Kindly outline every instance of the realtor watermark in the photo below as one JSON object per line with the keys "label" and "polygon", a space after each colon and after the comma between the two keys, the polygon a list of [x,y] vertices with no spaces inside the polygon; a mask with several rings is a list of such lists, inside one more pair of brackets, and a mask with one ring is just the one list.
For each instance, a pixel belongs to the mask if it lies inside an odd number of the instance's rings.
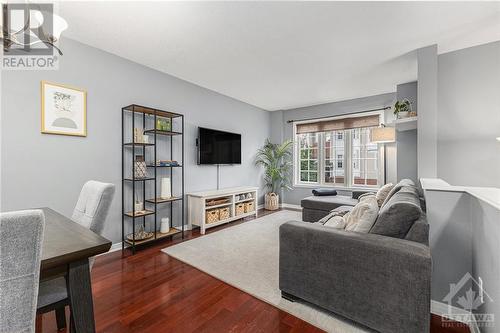
{"label": "realtor watermark", "polygon": [[488,305],[494,301],[485,290],[481,279],[476,280],[470,273],[466,273],[457,283],[450,284],[450,291],[442,300],[448,304],[448,313],[445,314],[442,320],[442,326],[451,326],[455,324],[454,322],[471,323],[475,322],[478,327],[495,327],[495,319],[494,314],[487,311]]}
{"label": "realtor watermark", "polygon": [[65,20],[54,14],[54,5],[51,3],[11,3],[2,5],[1,22],[2,27],[1,31],[2,49],[1,60],[0,65],[3,70],[54,70],[58,69],[59,60],[62,53],[58,45],[61,32],[67,28],[67,24]]}

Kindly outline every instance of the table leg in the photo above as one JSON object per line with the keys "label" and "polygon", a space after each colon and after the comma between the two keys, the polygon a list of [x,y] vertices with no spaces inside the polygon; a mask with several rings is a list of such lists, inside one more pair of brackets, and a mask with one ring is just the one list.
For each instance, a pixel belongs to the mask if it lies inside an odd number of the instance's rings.
{"label": "table leg", "polygon": [[91,282],[88,258],[80,261],[70,263],[67,280],[67,287],[70,304],[71,315],[73,320],[72,327],[72,333],[95,333],[95,327],[91,283]]}

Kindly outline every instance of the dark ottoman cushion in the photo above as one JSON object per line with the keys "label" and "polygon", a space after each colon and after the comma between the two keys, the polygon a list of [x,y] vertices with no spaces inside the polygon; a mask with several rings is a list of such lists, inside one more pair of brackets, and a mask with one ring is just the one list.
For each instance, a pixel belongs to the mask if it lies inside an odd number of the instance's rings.
{"label": "dark ottoman cushion", "polygon": [[349,206],[355,206],[359,200],[346,196],[336,195],[338,196],[323,196],[319,197],[313,196],[308,197],[301,200],[301,206],[304,208],[319,210],[327,211],[328,212],[340,206],[346,205]]}

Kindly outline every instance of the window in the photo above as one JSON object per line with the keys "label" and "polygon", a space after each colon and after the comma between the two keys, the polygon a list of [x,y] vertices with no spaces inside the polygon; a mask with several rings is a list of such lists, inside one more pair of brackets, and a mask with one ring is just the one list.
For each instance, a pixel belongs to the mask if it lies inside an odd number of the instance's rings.
{"label": "window", "polygon": [[[383,169],[382,148],[375,143],[370,142],[370,130],[373,126],[359,128],[324,131],[320,127],[320,131],[296,134],[297,145],[295,166],[296,184],[311,185],[326,185],[342,187],[377,187],[383,182]],[[306,123],[307,131],[315,130],[313,126]],[[295,127],[295,133],[299,132]]]}
{"label": "window", "polygon": [[308,133],[298,135],[299,150],[300,182],[307,183],[318,183],[319,145],[319,133]]}

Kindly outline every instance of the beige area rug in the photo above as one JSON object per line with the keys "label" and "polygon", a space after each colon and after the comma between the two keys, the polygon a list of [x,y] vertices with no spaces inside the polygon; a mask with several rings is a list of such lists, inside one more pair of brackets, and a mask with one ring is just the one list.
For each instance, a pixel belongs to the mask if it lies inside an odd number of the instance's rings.
{"label": "beige area rug", "polygon": [[282,298],[278,286],[279,236],[279,226],[288,221],[301,219],[300,212],[285,210],[247,222],[163,249],[165,253],[266,302],[329,332],[369,332],[366,328],[362,328],[351,322],[319,309],[309,304],[288,301]]}

